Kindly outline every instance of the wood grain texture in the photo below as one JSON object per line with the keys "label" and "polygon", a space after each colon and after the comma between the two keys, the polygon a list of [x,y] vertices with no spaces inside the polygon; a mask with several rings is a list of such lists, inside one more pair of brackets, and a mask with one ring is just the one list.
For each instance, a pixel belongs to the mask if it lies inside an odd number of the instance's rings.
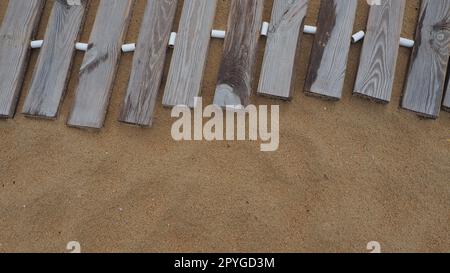
{"label": "wood grain texture", "polygon": [[82,0],[80,5],[71,5],[67,4],[67,0],[56,0],[54,4],[44,39],[44,43],[40,53],[34,73],[31,86],[22,111],[25,115],[49,119],[53,119],[57,117],[60,105],[65,91],[75,49],[74,46],[81,30],[88,3],[86,0]]}
{"label": "wood grain texture", "polygon": [[106,114],[111,94],[112,85],[114,80],[121,51],[121,47],[128,24],[134,0],[101,0],[98,9],[95,21],[89,42],[91,46],[86,53],[80,72],[80,77],[75,96],[75,101],[68,120],[68,125],[74,127],[99,129],[103,127]]}
{"label": "wood grain texture", "polygon": [[380,5],[371,6],[368,22],[366,34],[362,51],[360,63],[354,93],[380,102],[389,102],[391,99],[399,48],[399,44],[403,23],[406,0],[382,0]]}
{"label": "wood grain texture", "polygon": [[24,75],[28,64],[30,49],[30,43],[37,28],[44,5],[44,0],[14,0],[8,2],[8,7],[0,31],[0,118],[12,118],[15,113]]}
{"label": "wood grain texture", "polygon": [[314,41],[308,73],[305,85],[305,90],[307,94],[315,95],[334,100],[339,100],[342,96],[342,92],[345,79],[349,52],[351,43],[351,39],[358,1],[356,0],[322,0],[319,15],[317,26],[317,33]]}
{"label": "wood grain texture", "polygon": [[212,28],[217,4],[217,0],[185,0],[179,26],[175,48],[172,59],[164,95],[163,100],[163,105],[169,107],[179,105],[194,106],[194,98],[200,94],[202,80],[207,57]]}
{"label": "wood grain texture", "polygon": [[293,94],[294,68],[297,50],[303,33],[304,20],[308,9],[308,0],[275,0],[273,8],[272,15],[261,73],[258,90],[258,94],[283,99],[291,99]]}
{"label": "wood grain texture", "polygon": [[234,105],[248,105],[252,91],[252,83],[262,22],[262,17],[264,6],[264,0],[255,0],[251,1],[243,0],[232,0],[229,15],[227,31],[224,44],[224,52],[220,68],[218,83],[215,94],[214,104],[222,107]]}
{"label": "wood grain texture", "polygon": [[151,126],[156,100],[160,86],[165,64],[168,42],[176,12],[178,0],[148,0],[146,10],[142,24],[136,50],[134,54],[134,58],[130,80],[120,116],[119,120],[126,123],[147,127]]}
{"label": "wood grain texture", "polygon": [[438,118],[442,102],[447,68],[450,50],[450,1],[444,0],[423,0],[418,25],[416,32],[415,46],[412,53],[409,72],[405,88],[402,107],[406,109],[417,113],[418,115],[429,118]]}

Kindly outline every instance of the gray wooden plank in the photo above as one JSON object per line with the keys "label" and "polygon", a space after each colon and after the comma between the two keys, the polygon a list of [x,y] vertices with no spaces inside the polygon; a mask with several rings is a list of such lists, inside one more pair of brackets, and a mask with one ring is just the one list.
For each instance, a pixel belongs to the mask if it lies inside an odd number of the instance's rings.
{"label": "gray wooden plank", "polygon": [[381,5],[373,5],[370,9],[366,33],[360,61],[354,93],[380,102],[389,102],[391,99],[399,48],[399,43],[402,29],[406,0],[381,0]]}
{"label": "gray wooden plank", "polygon": [[30,43],[38,26],[41,14],[45,3],[44,0],[14,0],[8,2],[8,6],[0,31],[0,118],[12,118],[15,113],[24,75],[28,64],[30,49]]}
{"label": "gray wooden plank", "polygon": [[258,43],[260,35],[262,22],[262,15],[264,7],[264,0],[255,0],[251,1],[243,0],[232,0],[229,15],[227,31],[224,44],[224,52],[220,68],[218,82],[215,93],[214,104],[222,107],[236,105],[248,105],[252,91],[252,83],[257,53]]}
{"label": "gray wooden plank", "polygon": [[200,94],[203,74],[205,68],[211,34],[212,27],[215,15],[217,0],[185,0],[179,26],[175,48],[172,59],[164,95],[163,100],[163,105],[168,107],[180,105],[194,106],[194,98]]}
{"label": "gray wooden plank", "polygon": [[161,83],[166,57],[166,53],[168,46],[168,42],[176,12],[178,0],[149,0],[146,9],[140,32],[139,38],[135,52],[130,80],[125,98],[120,115],[119,120],[126,123],[147,127],[151,127],[156,100]]}
{"label": "gray wooden plank", "polygon": [[293,94],[294,68],[297,52],[299,42],[300,43],[303,32],[304,21],[308,7],[308,0],[294,0],[290,1],[282,0],[275,0],[273,6],[272,14],[263,63],[258,90],[258,94],[283,99],[291,99]]}
{"label": "gray wooden plank", "polygon": [[334,100],[339,100],[342,96],[342,92],[345,79],[349,52],[351,43],[351,39],[358,1],[356,0],[322,0],[320,8],[316,34],[311,54],[311,58],[305,85],[305,90],[307,94],[315,95]]}
{"label": "gray wooden plank", "polygon": [[23,113],[28,116],[50,119],[56,118],[58,113],[61,102],[64,95],[75,50],[74,46],[81,30],[88,3],[86,0],[82,0],[79,5],[66,0],[56,0],[54,4],[50,17],[43,43],[34,73],[30,89],[23,108]]}
{"label": "gray wooden plank", "polygon": [[429,118],[438,118],[442,102],[447,68],[450,52],[450,1],[444,0],[423,0],[422,3],[418,26],[416,32],[415,44],[410,62],[410,67],[403,97],[402,106],[403,108],[414,112],[421,116]]}
{"label": "gray wooden plank", "polygon": [[98,9],[94,25],[90,37],[89,43],[91,47],[86,53],[80,72],[80,77],[75,97],[75,101],[68,120],[67,124],[73,127],[99,129],[103,127],[109,102],[121,51],[121,48],[127,28],[134,0],[101,0]]}

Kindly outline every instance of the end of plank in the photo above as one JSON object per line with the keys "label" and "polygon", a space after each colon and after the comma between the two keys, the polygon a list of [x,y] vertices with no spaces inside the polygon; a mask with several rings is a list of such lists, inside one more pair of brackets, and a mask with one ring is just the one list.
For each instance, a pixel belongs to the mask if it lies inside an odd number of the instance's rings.
{"label": "end of plank", "polygon": [[221,107],[225,107],[235,105],[243,105],[239,96],[234,90],[232,87],[226,84],[221,84],[217,86],[215,95],[214,100],[214,104]]}

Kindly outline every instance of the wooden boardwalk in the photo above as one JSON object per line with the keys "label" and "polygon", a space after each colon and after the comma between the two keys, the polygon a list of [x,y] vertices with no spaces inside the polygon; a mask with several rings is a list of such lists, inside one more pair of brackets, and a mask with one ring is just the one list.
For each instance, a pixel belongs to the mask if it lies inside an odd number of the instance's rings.
{"label": "wooden boardwalk", "polygon": [[[308,14],[309,0],[274,0],[265,47],[261,47],[260,32],[268,0],[231,0],[227,27],[223,44],[223,52],[215,89],[207,91],[214,94],[214,104],[223,107],[251,104],[253,94],[288,101],[294,98],[295,79],[306,76],[304,90],[306,94],[337,101],[342,98],[351,41],[358,5],[365,5],[365,1],[349,0],[322,0],[317,20],[317,26],[306,75],[298,75],[295,70],[297,56],[301,45],[305,19]],[[120,122],[145,127],[152,127],[159,93],[162,88],[162,105],[168,107],[180,105],[195,107],[195,98],[202,95],[202,83],[218,0],[147,0],[135,49],[133,58],[128,85],[124,93],[118,118]],[[74,44],[78,42],[90,1],[86,0],[10,0],[0,27],[0,118],[14,117],[28,67],[30,44],[39,25],[45,3],[51,3],[51,13],[46,28],[43,44],[39,50],[28,91],[25,95],[22,113],[28,117],[56,119],[65,95],[75,51]],[[134,0],[100,0],[74,93],[74,101],[67,120],[67,126],[99,130],[104,126],[121,54],[121,49],[133,11]],[[438,118],[441,109],[450,110],[450,84],[445,85],[449,76],[450,38],[450,0],[422,0],[409,67],[401,101],[401,107],[426,118]],[[406,4],[406,0],[380,0],[380,4],[371,7],[353,92],[358,96],[386,104],[391,102]],[[177,32],[175,44],[166,81],[164,75],[168,52],[168,41],[172,30]],[[264,49],[259,84],[254,81],[260,50]],[[182,8],[178,27],[174,25],[178,8]]]}

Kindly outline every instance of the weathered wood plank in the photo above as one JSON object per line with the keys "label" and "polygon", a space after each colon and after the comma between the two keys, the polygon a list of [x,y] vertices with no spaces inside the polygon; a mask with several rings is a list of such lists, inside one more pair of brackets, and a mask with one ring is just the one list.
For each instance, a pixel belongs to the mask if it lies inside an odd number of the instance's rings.
{"label": "weathered wood plank", "polygon": [[258,43],[260,35],[264,5],[264,0],[255,0],[251,1],[243,0],[232,0],[231,4],[226,37],[225,37],[223,58],[221,63],[217,88],[215,93],[214,104],[222,107],[234,105],[248,105],[252,91],[252,82],[256,60]]}
{"label": "weathered wood plank", "polygon": [[293,94],[294,67],[299,44],[303,33],[304,20],[308,9],[308,0],[294,0],[290,1],[282,0],[274,0],[272,15],[261,73],[258,90],[258,94],[283,99],[291,99]]}
{"label": "weathered wood plank", "polygon": [[412,53],[409,72],[406,84],[403,98],[402,107],[406,109],[417,113],[418,115],[430,118],[438,118],[442,102],[447,68],[450,52],[450,1],[444,0],[424,0],[422,3],[418,26],[416,32],[416,43]]}
{"label": "weathered wood plank", "polygon": [[167,45],[174,21],[178,0],[149,0],[147,4],[146,10],[142,24],[136,50],[134,54],[133,66],[125,99],[121,112],[119,120],[126,123],[142,126],[151,126],[156,100],[160,86],[166,57]]}
{"label": "weathered wood plank", "polygon": [[375,5],[371,7],[368,21],[366,34],[362,51],[360,63],[354,93],[380,102],[389,102],[392,96],[392,92],[396,69],[397,60],[404,15],[406,0],[381,0],[381,5]]}
{"label": "weathered wood plank", "polygon": [[309,94],[323,97],[334,100],[339,100],[342,96],[342,92],[345,79],[349,52],[351,43],[351,39],[358,1],[356,0],[322,0],[319,15],[317,27],[317,32],[313,46],[310,63],[305,85],[305,91]]}
{"label": "weathered wood plank", "polygon": [[169,107],[179,105],[194,106],[194,98],[200,94],[203,75],[207,57],[212,27],[215,15],[217,0],[185,0],[178,31],[176,44],[172,59],[166,86],[163,101],[163,105]]}
{"label": "weathered wood plank", "polygon": [[22,111],[25,115],[49,119],[53,119],[57,117],[60,105],[65,91],[70,69],[71,69],[72,61],[75,50],[74,46],[81,30],[88,3],[86,0],[81,0],[80,5],[76,4],[71,5],[67,0],[57,0],[54,4],[44,39],[44,43],[40,53],[34,73],[31,86]]}
{"label": "weathered wood plank", "polygon": [[75,97],[75,101],[68,120],[68,125],[74,127],[99,129],[103,127],[106,114],[111,94],[112,86],[114,80],[121,51],[121,47],[128,24],[134,0],[101,0],[89,42],[91,46],[85,56],[80,72],[80,77]]}
{"label": "weathered wood plank", "polygon": [[30,43],[38,26],[41,14],[45,3],[44,0],[14,0],[8,2],[8,7],[0,31],[0,118],[12,118],[15,113],[24,75],[28,64],[30,49]]}

